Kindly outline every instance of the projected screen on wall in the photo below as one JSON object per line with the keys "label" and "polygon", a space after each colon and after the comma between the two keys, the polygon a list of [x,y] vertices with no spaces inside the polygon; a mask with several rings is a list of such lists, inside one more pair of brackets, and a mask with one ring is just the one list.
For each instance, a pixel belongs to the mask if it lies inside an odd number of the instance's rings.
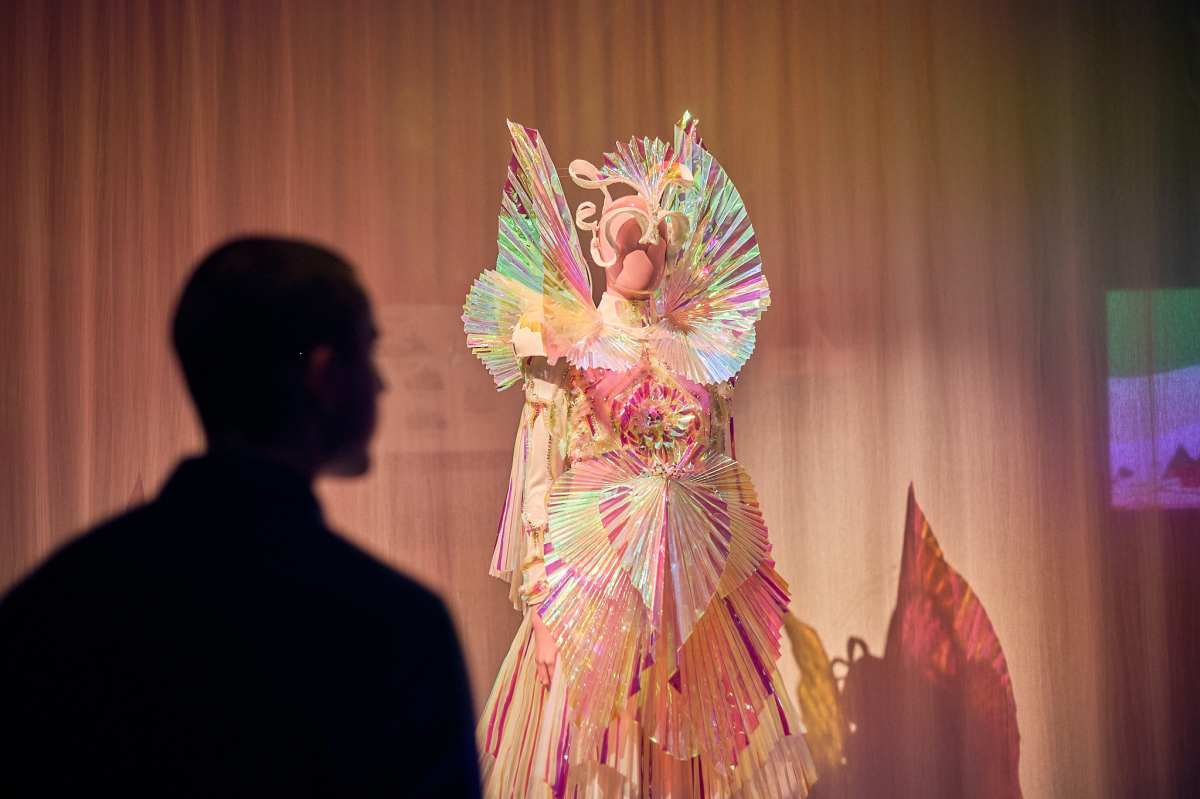
{"label": "projected screen on wall", "polygon": [[1109,428],[1111,499],[1113,507],[1133,509],[1162,508],[1200,508],[1200,288],[1108,291],[1107,295]]}

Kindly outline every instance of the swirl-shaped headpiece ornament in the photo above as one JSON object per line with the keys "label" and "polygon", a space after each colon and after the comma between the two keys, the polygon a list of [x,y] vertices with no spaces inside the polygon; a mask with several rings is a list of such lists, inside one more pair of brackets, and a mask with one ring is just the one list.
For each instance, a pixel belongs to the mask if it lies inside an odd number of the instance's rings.
{"label": "swirl-shaped headpiece ornament", "polygon": [[[663,196],[671,184],[687,188],[693,186],[694,178],[688,167],[672,158],[668,149],[668,160],[653,178],[653,183],[633,180],[623,175],[606,173],[587,160],[577,159],[568,164],[568,172],[575,183],[583,188],[600,190],[604,196],[599,218],[595,220],[596,204],[590,201],[582,202],[576,210],[575,222],[579,229],[591,233],[589,252],[597,266],[604,268],[614,265],[617,259],[616,234],[628,219],[636,220],[641,232],[638,244],[658,244],[660,235],[659,226],[664,221],[668,246],[674,251],[684,242],[689,232],[689,220],[681,210],[667,210],[662,207]],[[620,183],[634,189],[635,195],[613,199],[609,187]]]}

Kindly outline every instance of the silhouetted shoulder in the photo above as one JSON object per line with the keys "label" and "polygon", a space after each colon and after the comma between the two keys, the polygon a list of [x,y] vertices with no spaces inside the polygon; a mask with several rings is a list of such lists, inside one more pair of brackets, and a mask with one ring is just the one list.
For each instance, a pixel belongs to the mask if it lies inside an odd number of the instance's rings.
{"label": "silhouetted shoulder", "polygon": [[156,514],[154,504],[145,504],[99,524],[95,527],[72,535],[4,596],[0,607],[12,608],[36,597],[40,601],[61,593],[91,590],[94,583],[115,581],[135,567],[142,557],[138,550],[145,532],[154,528]]}
{"label": "silhouetted shoulder", "polygon": [[331,531],[319,539],[317,561],[320,565],[319,582],[353,606],[370,615],[403,620],[410,623],[422,612],[429,614],[433,623],[448,620],[448,615],[442,600],[431,590],[415,579],[382,562],[338,533]]}

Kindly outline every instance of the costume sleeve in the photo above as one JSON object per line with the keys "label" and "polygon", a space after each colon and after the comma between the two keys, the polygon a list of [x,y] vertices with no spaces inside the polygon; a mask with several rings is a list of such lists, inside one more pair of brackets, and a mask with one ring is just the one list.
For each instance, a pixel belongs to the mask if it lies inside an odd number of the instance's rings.
{"label": "costume sleeve", "polygon": [[723,453],[732,458],[736,459],[732,402],[735,379],[719,383],[710,388],[710,397],[713,404],[712,413],[712,423],[710,435],[710,448]]}
{"label": "costume sleeve", "polygon": [[499,527],[490,574],[510,582],[510,598],[517,609],[539,603],[547,595],[543,557],[547,520],[546,498],[551,484],[563,468],[559,445],[566,409],[565,392],[562,386],[565,363],[551,364],[537,351],[541,336],[528,336],[529,331],[519,327],[514,334],[514,340],[525,377],[525,401],[518,427],[506,500]]}

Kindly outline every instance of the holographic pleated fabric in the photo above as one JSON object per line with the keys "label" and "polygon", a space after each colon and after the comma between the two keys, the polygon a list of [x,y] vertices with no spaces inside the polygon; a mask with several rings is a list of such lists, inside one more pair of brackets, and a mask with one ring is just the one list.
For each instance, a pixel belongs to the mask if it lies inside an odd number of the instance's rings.
{"label": "holographic pleated fabric", "polygon": [[[618,452],[577,464],[555,484],[550,500],[551,538],[545,558],[550,595],[538,609],[559,642],[559,670],[568,686],[567,713],[578,754],[600,744],[612,719],[631,715],[651,742],[644,750],[662,769],[689,762],[708,787],[706,796],[734,796],[750,774],[765,765],[776,745],[801,732],[774,667],[788,591],[770,562],[766,531],[751,482],[738,464],[721,453],[708,452],[674,470],[652,469],[630,452]],[[791,784],[805,785],[811,774],[806,756],[795,758]]]}
{"label": "holographic pleated fabric", "polygon": [[[606,154],[600,177],[618,177],[661,200],[663,212],[679,212],[687,221],[688,235],[668,256],[666,277],[652,298],[657,317],[644,330],[604,323],[591,299],[591,279],[555,166],[538,132],[509,122],[513,153],[501,199],[497,264],[478,278],[468,294],[462,317],[470,349],[481,359],[501,390],[519,380],[519,362],[510,346],[513,329],[522,319],[537,318],[549,357],[566,357],[579,368],[629,369],[649,353],[679,375],[705,385],[733,378],[750,356],[755,344],[754,325],[770,303],[769,287],[762,272],[758,243],[741,195],[715,158],[702,145],[695,120],[686,114],[676,126],[673,143],[636,138]],[[693,177],[690,185],[680,185],[681,166]]]}
{"label": "holographic pleated fabric", "polygon": [[486,704],[479,730],[487,797],[534,796],[803,797],[816,775],[797,718],[775,665],[789,593],[771,561],[766,529],[753,486],[741,465],[722,453],[707,449],[668,465],[630,447],[578,461],[554,483],[549,500],[550,522],[545,557],[549,594],[537,609],[560,645],[550,690],[543,689],[534,679],[533,638],[527,617]]}
{"label": "holographic pleated fabric", "polygon": [[667,256],[665,279],[652,298],[602,313],[591,301],[590,281],[554,166],[537,132],[510,124],[514,155],[502,199],[498,265],[475,281],[463,312],[469,343],[503,389],[521,379],[523,367],[512,346],[513,328],[539,329],[547,356],[568,361],[549,434],[550,466],[516,456],[492,572],[513,582],[522,544],[513,531],[522,512],[520,483],[541,468],[555,475],[545,502],[548,521],[540,553],[546,584],[535,608],[559,646],[550,688],[537,683],[533,625],[527,614],[488,698],[477,729],[486,797],[693,797],[775,799],[805,796],[816,777],[798,717],[775,667],[789,589],[775,570],[762,511],[749,475],[727,452],[731,380],[754,350],[754,324],[770,302],[754,232],[738,191],[700,141],[694,120],[684,115],[671,143],[637,138],[606,155],[601,170],[588,166],[591,183],[622,182],[648,197],[646,207],[687,220]]}

